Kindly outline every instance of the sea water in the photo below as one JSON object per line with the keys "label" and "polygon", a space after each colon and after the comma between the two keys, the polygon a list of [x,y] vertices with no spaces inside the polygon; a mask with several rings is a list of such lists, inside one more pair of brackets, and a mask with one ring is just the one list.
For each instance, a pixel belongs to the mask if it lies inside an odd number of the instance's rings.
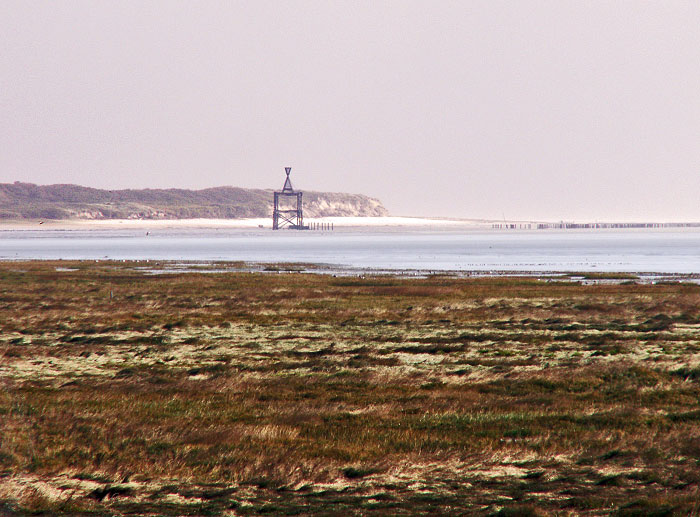
{"label": "sea water", "polygon": [[501,231],[400,229],[340,229],[333,232],[256,229],[178,229],[142,230],[137,229],[19,230],[0,230],[0,260],[38,259],[122,259],[145,260],[283,262],[327,264],[336,267],[394,270],[526,272],[557,272],[572,271],[688,273],[700,273],[700,229],[532,230]]}

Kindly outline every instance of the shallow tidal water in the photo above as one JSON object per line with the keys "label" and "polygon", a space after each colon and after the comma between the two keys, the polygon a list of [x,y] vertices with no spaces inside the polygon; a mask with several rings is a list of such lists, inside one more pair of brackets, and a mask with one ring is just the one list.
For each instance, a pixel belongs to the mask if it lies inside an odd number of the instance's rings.
{"label": "shallow tidal water", "polygon": [[55,230],[0,230],[0,260],[46,259],[106,259],[200,261],[224,261],[313,263],[359,269],[506,272],[551,272],[582,271],[621,272],[700,273],[700,229],[669,230],[586,230],[468,231],[403,229],[341,229],[334,232],[308,231],[304,232],[239,229],[162,229],[146,231],[133,229]]}

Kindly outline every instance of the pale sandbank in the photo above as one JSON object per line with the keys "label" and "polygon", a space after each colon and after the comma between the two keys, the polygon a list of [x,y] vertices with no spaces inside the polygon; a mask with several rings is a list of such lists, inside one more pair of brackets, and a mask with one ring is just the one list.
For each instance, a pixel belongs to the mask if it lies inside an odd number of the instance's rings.
{"label": "pale sandbank", "polygon": [[[272,218],[251,218],[247,219],[104,219],[82,220],[14,220],[0,221],[0,230],[43,230],[116,229],[154,229],[177,228],[232,228],[252,229],[256,228],[271,229],[272,225]],[[330,225],[334,228],[360,228],[364,227],[377,228],[381,227],[454,228],[466,228],[482,229],[491,227],[493,221],[477,220],[429,218],[414,217],[386,216],[388,217],[331,217],[307,218],[303,221],[308,225],[319,224]]]}

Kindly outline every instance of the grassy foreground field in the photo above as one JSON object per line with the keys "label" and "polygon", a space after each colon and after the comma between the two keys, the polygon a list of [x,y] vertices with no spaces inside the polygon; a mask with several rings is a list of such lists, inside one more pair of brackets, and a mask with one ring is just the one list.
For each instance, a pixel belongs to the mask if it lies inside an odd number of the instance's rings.
{"label": "grassy foreground field", "polygon": [[335,278],[330,275],[239,273],[143,273],[143,263],[79,262],[0,262],[0,514],[134,515],[368,514],[389,515],[452,514],[546,515],[553,514],[683,515],[700,513],[700,286],[688,284],[640,285],[588,285],[517,278]]}

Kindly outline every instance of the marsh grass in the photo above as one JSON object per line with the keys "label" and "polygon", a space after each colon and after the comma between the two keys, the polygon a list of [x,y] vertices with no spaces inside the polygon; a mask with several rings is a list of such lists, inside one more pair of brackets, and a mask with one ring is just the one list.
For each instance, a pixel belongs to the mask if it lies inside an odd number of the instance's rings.
{"label": "marsh grass", "polygon": [[0,511],[13,513],[190,515],[327,513],[410,515],[436,512],[519,515],[610,513],[629,515],[697,512],[700,456],[700,287],[687,284],[643,285],[548,283],[531,278],[346,278],[296,273],[145,273],[140,262],[0,262]]}

